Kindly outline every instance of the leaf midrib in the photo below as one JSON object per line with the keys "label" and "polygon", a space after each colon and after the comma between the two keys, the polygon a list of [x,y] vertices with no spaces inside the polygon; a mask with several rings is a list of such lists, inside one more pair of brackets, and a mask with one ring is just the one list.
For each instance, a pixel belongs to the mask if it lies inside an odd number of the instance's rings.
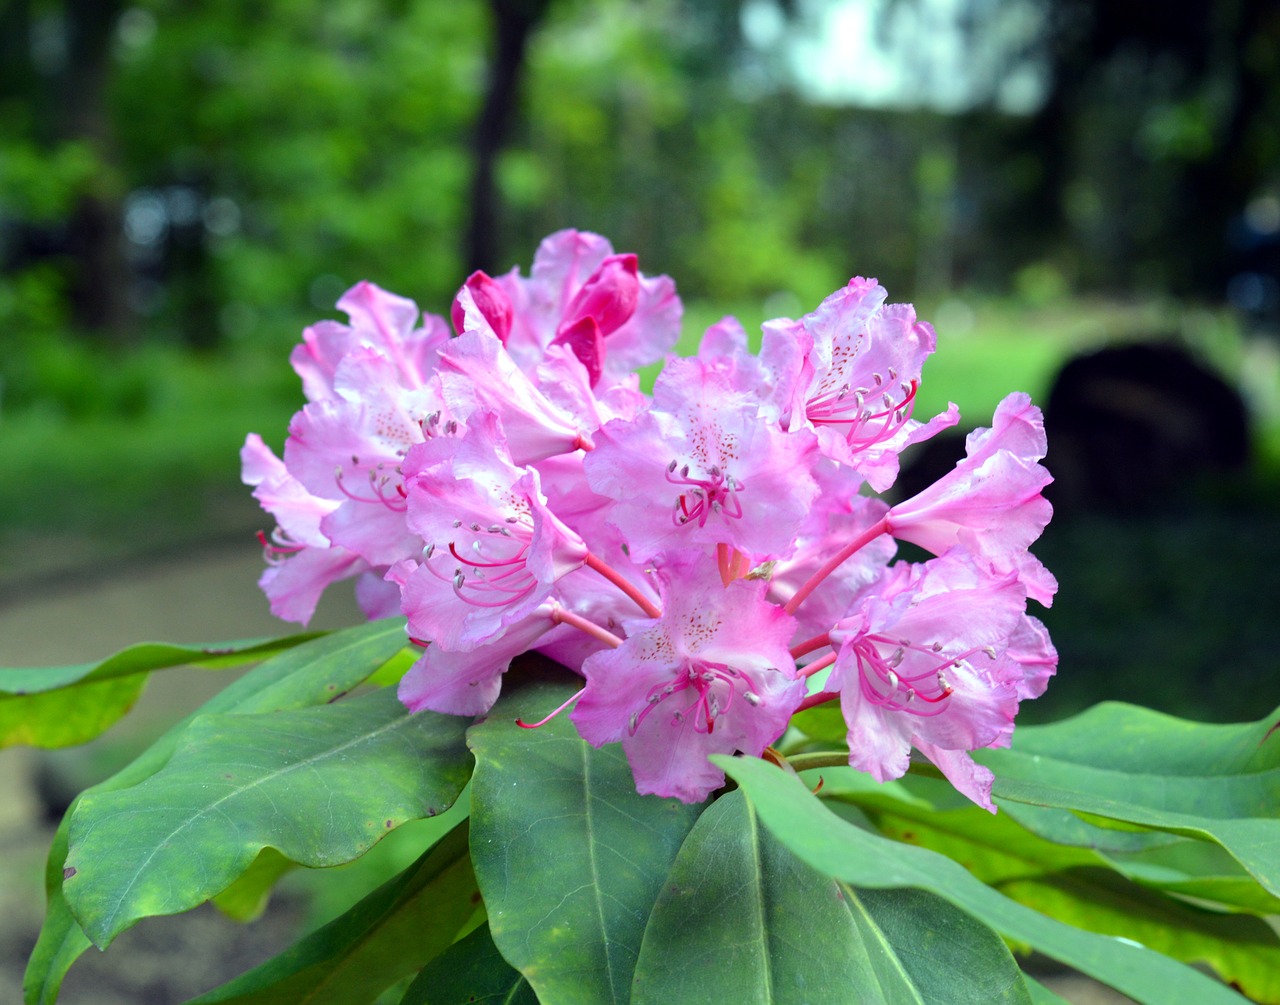
{"label": "leaf midrib", "polygon": [[[252,781],[226,793],[213,802],[201,808],[153,846],[131,875],[128,881],[95,928],[106,931],[113,929],[122,905],[154,857],[175,838],[217,809],[224,803],[301,768],[307,768],[339,754],[354,746],[374,740],[384,733],[395,729],[407,719],[410,713],[406,712],[368,732],[349,738],[337,746],[276,769]],[[160,776],[163,770],[147,781]]]}

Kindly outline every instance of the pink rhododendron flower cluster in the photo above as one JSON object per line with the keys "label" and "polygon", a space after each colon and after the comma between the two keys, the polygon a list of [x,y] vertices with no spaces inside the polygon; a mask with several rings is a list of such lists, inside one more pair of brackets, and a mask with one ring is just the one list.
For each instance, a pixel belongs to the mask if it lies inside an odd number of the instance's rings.
{"label": "pink rhododendron flower cluster", "polygon": [[[587,742],[622,743],[640,791],[697,802],[725,782],[707,754],[764,754],[799,710],[837,700],[848,727],[849,763],[883,781],[903,775],[914,747],[970,798],[991,809],[991,776],[968,752],[1008,743],[1019,702],[1042,693],[1057,655],[1026,601],[1050,603],[1057,584],[1028,550],[1050,518],[1042,415],[1025,394],[1010,394],[997,408],[992,426],[969,435],[966,457],[934,485],[892,506],[878,498],[896,479],[901,451],[959,421],[955,407],[924,422],[912,414],[923,365],[935,346],[934,331],[871,279],[854,278],[802,319],[768,321],[756,355],[737,321],[727,317],[705,333],[696,357],[668,358],[650,396],[641,391],[635,368],[664,359],[678,339],[682,309],[671,279],[647,276],[599,235],[563,230],[541,243],[530,274],[471,275],[454,299],[449,323],[365,282],[338,301],[350,323],[322,322],[308,329],[291,357],[310,402],[294,417],[281,460],[253,435],[243,447],[244,478],[278,526],[265,543],[269,564],[261,583],[277,616],[306,623],[325,587],[350,576],[370,618],[402,613],[422,654],[399,686],[406,706],[472,717],[490,710],[512,658],[531,649],[545,653],[583,676],[568,715]],[[895,561],[897,539],[934,555],[924,562]]]}

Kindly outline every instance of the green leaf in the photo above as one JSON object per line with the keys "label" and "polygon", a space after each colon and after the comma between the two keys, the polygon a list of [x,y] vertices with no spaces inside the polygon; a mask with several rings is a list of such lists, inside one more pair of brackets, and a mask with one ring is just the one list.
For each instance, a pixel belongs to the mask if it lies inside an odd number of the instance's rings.
{"label": "green leaf", "polygon": [[[235,680],[201,708],[173,726],[124,769],[86,792],[104,793],[137,785],[165,765],[190,723],[199,715],[211,712],[265,712],[306,707],[329,702],[371,676],[403,648],[403,621],[392,620],[371,623],[321,637],[284,651]],[[61,823],[53,841],[46,870],[47,915],[24,975],[24,1000],[30,1005],[53,1005],[63,979],[73,963],[92,944],[67,906],[62,890],[69,826],[83,792]]]}
{"label": "green leaf", "polygon": [[1027,831],[1006,814],[992,815],[971,804],[958,809],[940,809],[924,800],[899,798],[875,784],[856,790],[851,768],[835,774],[830,792],[855,801],[862,813],[886,836],[935,851],[963,864],[975,876],[1008,897],[1073,926],[1106,935],[1123,936],[1184,962],[1208,962],[1220,976],[1259,1000],[1276,1001],[1280,994],[1280,937],[1261,918],[1206,910],[1137,885],[1112,870],[1106,857],[1089,850],[1053,844]]}
{"label": "green leaf", "polygon": [[992,769],[997,777],[992,793],[1005,800],[1066,809],[1098,818],[1220,843],[1272,896],[1280,895],[1280,732],[1271,731],[1276,715],[1252,724],[1214,725],[1189,722],[1136,706],[1106,702],[1061,723],[1017,730],[1013,749],[975,751],[975,758]]}
{"label": "green leaf", "polygon": [[1105,869],[1074,869],[1039,877],[1007,880],[994,885],[1006,896],[1052,917],[1099,934],[1131,939],[1150,949],[1186,963],[1207,963],[1224,980],[1257,1002],[1280,1003],[1280,938],[1265,920],[1249,915],[1228,914],[1207,910],[1146,890]]}
{"label": "green leaf", "polygon": [[45,918],[25,971],[23,981],[24,1002],[28,1005],[52,1005],[56,1002],[63,978],[74,963],[92,944],[75,919],[61,893],[61,871],[66,852],[66,822],[55,836],[47,870],[57,873],[57,884],[49,891]]}
{"label": "green leaf", "polygon": [[819,871],[855,885],[876,888],[910,887],[932,892],[994,928],[1008,939],[1025,943],[1147,1005],[1166,1005],[1170,1001],[1194,1001],[1199,1005],[1240,1005],[1241,999],[1228,989],[1186,966],[1137,945],[1075,929],[1006,898],[971,875],[958,863],[928,850],[894,842],[853,825],[829,811],[798,778],[760,760],[714,755],[712,759],[740,784],[767,827],[798,856]]}
{"label": "green leaf", "polygon": [[135,644],[100,662],[48,668],[0,668],[0,748],[21,744],[50,748],[70,746],[90,740],[114,724],[136,702],[151,670],[180,666],[195,666],[215,670],[264,659],[316,637],[316,632],[270,640],[256,640],[200,645],[149,643]]}
{"label": "green leaf", "polygon": [[1024,981],[1031,995],[1032,1005],[1072,1005],[1070,1003],[1030,976],[1024,974]]}
{"label": "green leaf", "polygon": [[217,909],[233,920],[244,923],[254,921],[262,915],[269,901],[271,892],[279,879],[297,866],[273,848],[267,847],[260,852],[246,871],[229,886],[212,898],[212,902]]}
{"label": "green leaf", "polygon": [[451,807],[437,816],[409,821],[389,833],[367,852],[353,861],[337,867],[322,869],[300,869],[295,872],[289,885],[290,893],[304,899],[306,906],[303,925],[306,932],[321,927],[349,910],[368,894],[401,873],[416,861],[424,849],[432,847],[470,815],[470,793],[465,787]]}
{"label": "green leaf", "polygon": [[802,1005],[820,991],[824,1003],[907,1005],[945,1001],[953,1005],[1030,1004],[1031,999],[1009,950],[994,932],[932,894],[908,890],[860,890],[809,867],[760,824],[741,791],[725,795],[704,812],[683,845],[650,917],[634,979],[632,1005],[665,1005],[719,1001],[756,1005]]}
{"label": "green leaf", "polygon": [[64,894],[86,933],[101,948],[142,917],[178,913],[211,898],[242,874],[264,847],[273,847],[301,866],[320,867],[351,861],[404,820],[433,815],[450,805],[467,780],[469,758],[462,740],[467,720],[430,713],[410,714],[387,689],[336,704],[270,713],[202,715],[191,723],[166,767],[131,789],[85,794],[73,814]]}
{"label": "green leaf", "polygon": [[426,965],[401,999],[400,1005],[539,1005],[539,1001],[526,979],[503,958],[494,944],[487,924],[481,926]]}
{"label": "green leaf", "polygon": [[415,971],[449,947],[454,938],[474,913],[478,896],[468,854],[467,825],[463,821],[408,869],[370,894],[343,915],[313,933],[277,957],[221,987],[190,1001],[190,1005],[278,1005],[365,1005],[378,992]]}
{"label": "green leaf", "polygon": [[1171,842],[1140,851],[1110,853],[1104,856],[1113,867],[1140,883],[1183,896],[1221,904],[1231,909],[1247,911],[1261,915],[1280,915],[1280,899],[1267,892],[1221,846],[1188,838],[1174,837]]}
{"label": "green leaf", "polygon": [[555,681],[535,681],[523,687],[504,685],[504,694],[487,719],[473,727],[467,738],[474,753],[472,846],[476,872],[488,912],[492,937],[504,957],[527,978],[544,1004],[626,1002],[647,916],[679,847],[701,808],[638,793],[619,744],[596,750],[583,741],[564,715],[532,731],[515,725],[514,719],[536,720],[568,699],[577,688],[562,672]]}

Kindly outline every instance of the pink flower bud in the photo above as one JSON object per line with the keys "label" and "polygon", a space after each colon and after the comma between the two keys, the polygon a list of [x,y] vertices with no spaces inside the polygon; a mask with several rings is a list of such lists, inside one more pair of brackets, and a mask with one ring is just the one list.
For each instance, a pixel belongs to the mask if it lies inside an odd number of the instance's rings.
{"label": "pink flower bud", "polygon": [[566,331],[584,318],[593,318],[598,326],[602,337],[607,337],[628,321],[636,311],[640,291],[637,258],[634,254],[609,255],[592,276],[587,280],[567,307],[557,334],[557,339],[564,337]]}
{"label": "pink flower bud", "polygon": [[470,275],[452,303],[451,318],[456,333],[460,335],[469,328],[466,319],[468,305],[473,307],[486,321],[496,337],[505,345],[510,334],[514,313],[513,305],[505,290],[485,272],[478,270]]}
{"label": "pink flower bud", "polygon": [[552,344],[556,345],[561,344],[567,345],[587,370],[592,388],[597,384],[602,373],[605,353],[604,338],[596,319],[588,315],[569,325],[563,326]]}

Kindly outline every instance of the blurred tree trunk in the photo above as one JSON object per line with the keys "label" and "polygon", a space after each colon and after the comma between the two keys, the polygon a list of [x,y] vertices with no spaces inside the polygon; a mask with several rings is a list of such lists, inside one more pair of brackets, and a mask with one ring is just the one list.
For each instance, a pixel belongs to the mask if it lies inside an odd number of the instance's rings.
{"label": "blurred tree trunk", "polygon": [[[1042,0],[1050,78],[1050,91],[1030,134],[1041,154],[1042,179],[1038,219],[1062,233],[1072,229],[1064,209],[1070,189],[1081,179],[1082,148],[1086,145],[1110,144],[1121,164],[1117,177],[1083,178],[1097,189],[1117,240],[1094,260],[1094,273],[1110,276],[1121,286],[1133,285],[1143,271],[1156,266],[1166,288],[1178,293],[1220,295],[1229,270],[1224,254],[1230,225],[1275,169],[1274,110],[1280,94],[1272,67],[1280,38],[1280,7],[1251,0],[1173,0],[1158,6],[1090,0]],[[1110,121],[1128,123],[1133,133],[1092,135],[1083,130],[1104,103],[1113,104]],[[1139,234],[1115,224],[1136,208],[1153,221]],[[1152,141],[1161,116],[1167,131],[1182,128],[1187,137]],[[1129,94],[1118,81],[1132,81],[1137,90]]]}
{"label": "blurred tree trunk", "polygon": [[490,0],[493,22],[494,47],[487,89],[473,138],[474,171],[470,197],[471,216],[466,239],[465,259],[468,272],[478,269],[495,271],[499,250],[499,201],[495,173],[497,158],[509,135],[520,81],[524,68],[528,39],[549,8],[551,0]]}
{"label": "blurred tree trunk", "polygon": [[115,169],[114,145],[106,95],[110,76],[113,33],[123,0],[67,0],[64,7],[66,50],[66,62],[55,85],[59,93],[59,139],[85,141],[95,152],[104,169],[91,189],[81,197],[68,223],[68,249],[76,262],[71,291],[71,303],[76,326],[118,343],[128,338],[132,317],[128,304],[129,272],[123,249],[122,220],[123,193]]}

